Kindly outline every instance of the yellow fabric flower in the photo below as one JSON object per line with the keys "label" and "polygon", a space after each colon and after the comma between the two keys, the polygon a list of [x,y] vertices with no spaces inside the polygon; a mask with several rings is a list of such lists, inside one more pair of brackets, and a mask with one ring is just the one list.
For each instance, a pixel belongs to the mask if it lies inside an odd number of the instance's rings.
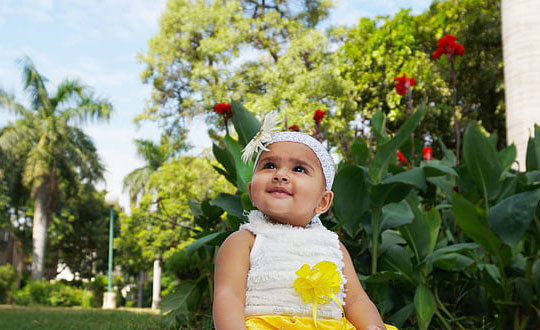
{"label": "yellow fabric flower", "polygon": [[294,289],[302,295],[302,300],[306,303],[313,302],[313,318],[316,326],[317,304],[326,304],[334,300],[342,309],[342,307],[336,296],[341,290],[342,279],[337,268],[336,264],[328,261],[323,261],[318,263],[311,268],[308,264],[304,264],[296,273],[298,277],[294,283]]}

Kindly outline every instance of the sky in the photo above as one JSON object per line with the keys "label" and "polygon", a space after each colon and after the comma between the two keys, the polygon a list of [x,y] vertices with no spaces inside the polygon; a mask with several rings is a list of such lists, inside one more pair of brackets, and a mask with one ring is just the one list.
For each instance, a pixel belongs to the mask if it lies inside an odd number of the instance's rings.
{"label": "sky", "polygon": [[[27,104],[22,88],[21,74],[17,59],[29,55],[38,71],[49,80],[48,91],[53,93],[57,84],[66,78],[79,80],[93,88],[96,96],[108,99],[114,107],[114,113],[109,123],[90,123],[83,126],[84,131],[91,137],[106,168],[105,182],[98,184],[98,189],[105,189],[119,196],[121,206],[126,210],[129,206],[128,195],[122,192],[122,180],[128,173],[145,164],[137,156],[133,142],[135,138],[158,139],[160,132],[154,123],[135,124],[132,118],[141,113],[151,92],[151,86],[145,85],[139,77],[145,66],[137,60],[137,53],[146,53],[148,40],[159,33],[159,18],[166,5],[167,0],[0,0],[0,87],[13,94],[20,103]],[[411,8],[413,13],[421,13],[429,7],[431,0],[334,0],[336,6],[331,12],[328,24],[354,25],[359,18],[394,14],[402,8]],[[195,120],[190,126],[189,143],[195,147],[189,153],[197,155],[205,148],[212,147],[202,120]],[[0,127],[17,118],[0,107]]]}

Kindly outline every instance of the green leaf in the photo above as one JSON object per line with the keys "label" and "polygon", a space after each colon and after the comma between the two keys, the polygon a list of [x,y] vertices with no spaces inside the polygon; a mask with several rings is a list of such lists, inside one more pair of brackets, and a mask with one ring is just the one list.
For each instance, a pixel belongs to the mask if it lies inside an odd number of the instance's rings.
{"label": "green leaf", "polygon": [[463,146],[463,158],[471,176],[477,185],[478,189],[483,195],[486,200],[490,200],[496,197],[499,192],[501,185],[499,180],[503,171],[502,166],[494,146],[489,142],[487,137],[480,131],[479,127],[471,123],[467,128],[464,135]]}
{"label": "green leaf", "polygon": [[387,141],[388,137],[386,133],[386,128],[385,123],[386,119],[383,114],[380,110],[377,110],[374,114],[371,120],[374,136],[377,143],[377,144],[381,144]]}
{"label": "green leaf", "polygon": [[450,254],[458,252],[465,250],[470,250],[475,249],[479,247],[478,244],[474,243],[459,243],[452,245],[448,246],[438,249],[432,253],[428,255],[425,259],[425,261],[430,262],[434,262],[438,260],[448,254]]}
{"label": "green leaf", "polygon": [[425,220],[429,230],[429,245],[426,254],[429,254],[433,252],[436,244],[440,229],[442,220],[438,211],[434,206],[428,213],[425,217]]}
{"label": "green leaf", "polygon": [[515,161],[517,156],[517,151],[516,146],[513,144],[509,146],[498,152],[498,156],[503,169],[505,171],[510,169],[512,165]]}
{"label": "green leaf", "polygon": [[433,266],[440,269],[448,271],[454,271],[458,272],[461,271],[472,264],[474,261],[473,259],[462,255],[457,253],[451,253],[440,256],[435,262],[434,260]]}
{"label": "green leaf", "polygon": [[534,263],[532,267],[532,272],[531,281],[536,288],[537,291],[540,295],[540,259],[537,259]]}
{"label": "green leaf", "polygon": [[484,210],[475,206],[458,193],[453,192],[452,196],[453,206],[452,211],[457,224],[467,236],[493,254],[499,254],[499,250],[502,244],[500,240],[492,231],[488,225],[487,221],[487,217]]}
{"label": "green leaf", "polygon": [[424,172],[421,168],[416,167],[416,168],[393,175],[388,176],[381,181],[382,184],[394,183],[397,182],[410,185],[424,191],[426,190],[426,186]]}
{"label": "green leaf", "polygon": [[411,210],[408,205],[405,201],[402,201],[398,203],[392,203],[385,205],[382,209],[382,216],[380,222],[380,231],[378,232],[383,232],[384,230],[401,226],[411,223],[413,220],[414,216]]}
{"label": "green leaf", "polygon": [[357,137],[354,141],[350,149],[352,156],[353,161],[355,165],[357,165],[364,166],[368,164],[370,160],[370,152],[368,146],[366,142],[362,137]]}
{"label": "green leaf", "polygon": [[419,261],[427,254],[430,244],[430,229],[422,213],[417,204],[414,200],[408,198],[407,202],[414,215],[413,221],[410,224],[402,226],[398,228],[403,237],[411,248]]}
{"label": "green leaf", "polygon": [[402,327],[406,321],[406,320],[410,318],[414,311],[414,304],[412,303],[408,303],[410,304],[407,304],[392,315],[388,318],[388,322],[393,325],[397,327]]}
{"label": "green leaf", "polygon": [[224,210],[229,214],[241,219],[246,220],[248,219],[244,215],[244,210],[242,206],[241,197],[237,195],[233,195],[224,193],[219,193],[217,197],[210,202],[211,205],[218,206]]}
{"label": "green leaf", "polygon": [[490,228],[502,239],[502,241],[512,247],[516,247],[532,220],[536,210],[540,197],[540,189],[523,192],[510,196],[494,206],[490,210],[488,219]]}
{"label": "green leaf", "polygon": [[534,137],[530,137],[528,141],[526,157],[526,166],[527,172],[533,171],[540,170],[540,127],[535,124],[535,132]]}
{"label": "green leaf", "polygon": [[441,148],[443,154],[443,158],[441,161],[441,163],[447,166],[451,167],[456,166],[456,157],[452,151],[446,147],[447,146],[443,143],[442,139],[438,139],[439,144]]}
{"label": "green leaf", "polygon": [[241,160],[242,151],[242,147],[237,141],[233,140],[230,136],[225,136],[224,142],[228,150],[233,158],[237,175],[236,178],[237,183],[237,187],[240,191],[244,192],[248,192],[248,183],[250,182],[253,169],[253,162],[250,161],[247,165]]}
{"label": "green leaf", "polygon": [[245,108],[240,103],[232,101],[231,104],[232,115],[231,119],[233,123],[235,129],[238,135],[240,144],[241,144],[243,149],[249,142],[257,133],[261,129],[261,124],[254,115]]}
{"label": "green leaf", "polygon": [[401,272],[411,278],[413,278],[413,267],[410,258],[404,248],[398,245],[394,245],[387,250],[385,254],[381,256],[380,263],[381,261],[381,266],[385,266],[388,270],[397,271]]}
{"label": "green leaf", "polygon": [[204,237],[200,238],[188,245],[186,249],[186,254],[191,255],[206,244],[209,243],[221,235],[227,234],[228,236],[228,233],[220,232],[213,232],[215,233],[210,233]]}
{"label": "green leaf", "polygon": [[236,168],[234,160],[234,158],[228,150],[219,146],[215,144],[213,144],[212,149],[214,156],[218,162],[222,165],[226,172],[232,177],[236,178]]}
{"label": "green leaf", "polygon": [[354,236],[360,228],[360,220],[363,214],[368,208],[369,205],[370,187],[363,168],[356,166],[348,166],[341,169],[336,177],[332,188],[335,195],[333,207],[336,215],[343,223],[344,228],[350,236]]}
{"label": "green leaf", "polygon": [[458,176],[457,172],[451,167],[442,164],[440,161],[436,160],[431,160],[433,161],[422,162],[420,166],[424,171],[425,178],[426,177],[436,177],[446,175]]}
{"label": "green leaf", "polygon": [[410,138],[411,133],[413,133],[420,121],[425,109],[422,105],[400,128],[394,137],[390,140],[380,145],[377,149],[376,153],[369,169],[369,171],[371,178],[375,183],[379,183],[387,172],[388,165],[391,160],[394,159],[396,152],[406,139]]}
{"label": "green leaf", "polygon": [[377,208],[389,203],[396,203],[402,201],[409,193],[413,187],[412,185],[401,183],[390,183],[386,184],[379,184],[372,186],[371,191],[371,203],[373,208]]}
{"label": "green leaf", "polygon": [[178,314],[195,313],[198,309],[201,300],[202,292],[200,289],[199,280],[184,280],[176,287],[174,291],[164,297],[162,301],[162,313],[167,314],[171,312]]}
{"label": "green leaf", "polygon": [[434,314],[436,310],[435,300],[431,292],[427,287],[422,284],[420,284],[416,289],[414,297],[414,304],[418,321],[419,329],[421,330],[428,329],[429,325]]}

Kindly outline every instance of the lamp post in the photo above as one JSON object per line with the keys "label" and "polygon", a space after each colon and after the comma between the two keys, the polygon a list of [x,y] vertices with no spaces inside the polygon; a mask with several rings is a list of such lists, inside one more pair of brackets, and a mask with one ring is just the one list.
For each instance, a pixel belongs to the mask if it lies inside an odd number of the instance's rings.
{"label": "lamp post", "polygon": [[116,308],[116,292],[112,292],[112,281],[113,259],[113,248],[114,226],[114,206],[118,205],[118,197],[116,194],[109,192],[105,197],[105,201],[110,207],[109,235],[109,242],[108,265],[108,290],[104,293],[103,304],[103,309],[112,309]]}

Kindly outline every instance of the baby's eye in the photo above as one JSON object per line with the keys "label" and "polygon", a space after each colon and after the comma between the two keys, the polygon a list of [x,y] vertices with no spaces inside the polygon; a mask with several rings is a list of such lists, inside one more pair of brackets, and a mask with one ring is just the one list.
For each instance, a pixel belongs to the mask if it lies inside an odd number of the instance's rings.
{"label": "baby's eye", "polygon": [[295,166],[293,170],[294,172],[305,173],[307,172],[305,168],[302,166]]}
{"label": "baby's eye", "polygon": [[266,169],[275,169],[276,167],[274,163],[270,162],[267,162],[269,163],[264,164],[263,168]]}

